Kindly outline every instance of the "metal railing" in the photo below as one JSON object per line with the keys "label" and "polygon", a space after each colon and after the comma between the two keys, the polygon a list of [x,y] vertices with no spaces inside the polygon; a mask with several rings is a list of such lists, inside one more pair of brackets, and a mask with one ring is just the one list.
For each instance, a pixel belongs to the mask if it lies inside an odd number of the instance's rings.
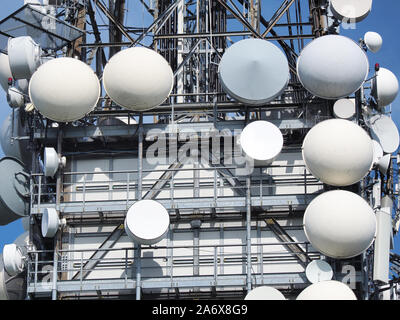
{"label": "metal railing", "polygon": [[[142,169],[143,178],[141,182],[142,194],[138,195],[139,175],[139,170],[118,170],[95,172],[64,172],[61,198],[61,203],[80,203],[79,208],[83,213],[89,203],[102,201],[106,202],[121,201],[125,203],[123,210],[128,209],[132,202],[144,197],[150,192],[155,195],[154,199],[168,201],[172,203],[178,203],[183,199],[210,199],[216,202],[220,199],[232,197],[244,196],[246,188],[246,177],[232,174],[238,167],[230,166],[218,166],[208,168],[204,168]],[[261,168],[257,167],[251,176],[250,190],[252,199],[258,199],[262,204],[265,197],[274,196],[303,195],[306,203],[311,200],[310,195],[310,188],[315,187],[322,189],[322,184],[309,173],[304,165],[286,165]],[[55,203],[56,193],[56,183],[48,181],[43,174],[31,174],[31,213],[38,213],[48,204]],[[285,170],[285,174],[267,174],[278,168]],[[167,172],[172,172],[166,179],[162,175]]]}
{"label": "metal railing", "polygon": [[[133,288],[140,283],[147,283],[143,288],[160,289],[165,288],[167,282],[171,288],[181,281],[186,279],[191,282],[193,287],[212,283],[218,287],[231,286],[237,283],[233,280],[246,276],[245,267],[247,262],[247,258],[244,252],[246,244],[238,245],[224,245],[175,246],[171,247],[163,246],[142,246],[142,257],[136,258],[136,248],[132,247],[105,249],[96,249],[58,250],[55,254],[51,251],[39,250],[28,251],[27,273],[28,287],[32,293],[42,290],[49,292],[55,290],[62,292],[64,287],[73,282],[78,291],[87,291],[90,283],[96,282],[100,289],[102,283],[98,280],[106,280],[110,283],[114,283],[115,289]],[[279,263],[292,264],[294,270],[278,274],[284,275],[290,282],[291,277],[300,277],[307,281],[304,275],[305,270],[301,266],[296,258],[295,254],[287,250],[273,248],[293,244],[301,245],[310,259],[320,259],[320,253],[311,249],[310,242],[296,242],[282,243],[252,244],[253,252],[251,256],[253,268],[251,275],[253,284],[260,284],[257,279],[265,279],[272,278],[279,273],[270,270],[269,264]],[[91,258],[93,251],[104,250],[108,253],[102,258],[96,260],[96,265],[93,269],[89,269],[91,275],[90,279],[84,277],[83,268],[87,263],[92,262]],[[194,275],[193,251],[196,247],[200,251],[199,268],[199,275]],[[141,281],[137,282],[135,264],[136,260],[141,260]],[[159,250],[164,251],[168,254],[154,255]],[[73,275],[80,273],[79,277],[72,280]],[[153,256],[148,256],[146,252],[152,252]],[[219,279],[225,279],[221,283]],[[180,253],[176,254],[177,249]]]}

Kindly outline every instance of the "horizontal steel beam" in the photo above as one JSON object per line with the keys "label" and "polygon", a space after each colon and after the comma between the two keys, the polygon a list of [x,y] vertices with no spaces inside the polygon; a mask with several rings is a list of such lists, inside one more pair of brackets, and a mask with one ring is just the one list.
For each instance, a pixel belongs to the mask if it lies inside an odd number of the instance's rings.
{"label": "horizontal steel beam", "polygon": [[[245,125],[245,121],[239,120],[233,120],[229,121],[219,121],[215,124],[212,122],[203,122],[193,123],[193,122],[169,124],[143,124],[144,131],[144,135],[155,129],[162,130],[166,132],[183,133],[196,132],[199,134],[202,132],[217,132],[228,129],[232,131],[237,130],[242,130]],[[131,137],[136,134],[138,126],[136,123],[131,125],[105,126],[86,126],[82,127],[72,126],[65,126],[63,129],[64,137],[65,139],[89,137],[93,138],[102,137]],[[291,120],[268,120],[282,130],[287,129],[304,129],[311,128],[315,123],[301,119],[295,119]],[[40,140],[45,139],[56,139],[58,132],[58,128],[49,128],[47,134],[44,132],[36,132],[33,138]]]}
{"label": "horizontal steel beam", "polygon": [[[167,210],[182,209],[208,209],[215,208],[226,209],[230,208],[243,209],[246,207],[246,197],[225,197],[216,199],[212,198],[192,198],[170,199],[157,199]],[[60,211],[64,214],[77,214],[99,212],[119,212],[128,210],[130,206],[134,204],[137,200],[116,200],[114,201],[86,201],[84,205],[80,202],[65,202],[60,204]],[[289,206],[296,207],[303,207],[307,206],[309,202],[317,196],[317,194],[309,195],[299,194],[296,195],[262,196],[264,197],[255,196],[251,198],[252,207],[285,207]],[[32,214],[43,214],[45,208],[55,208],[55,203],[41,203],[40,206],[36,203],[32,209]]]}
{"label": "horizontal steel beam", "polygon": [[[191,33],[181,34],[160,35],[154,36],[155,41],[156,40],[164,39],[183,38],[205,38],[212,37],[239,36],[252,35],[252,33],[250,32],[227,32],[223,33],[215,33],[211,34],[207,33],[199,33],[189,34]],[[298,35],[278,36],[266,37],[265,40],[290,40],[310,38],[314,38],[316,36],[314,35],[311,34],[307,35]]]}
{"label": "horizontal steel beam", "polygon": [[[246,275],[219,275],[215,278],[214,276],[186,277],[172,277],[168,276],[163,278],[141,279],[141,287],[144,289],[160,289],[164,288],[169,289],[178,288],[209,287],[245,287],[246,283]],[[111,279],[107,280],[94,280],[72,281],[57,281],[57,289],[58,293],[72,293],[94,291],[99,290],[104,291],[125,290],[129,289],[133,291],[136,286],[136,281],[132,279]],[[309,284],[304,272],[291,273],[252,275],[252,279],[255,286],[260,285],[268,285],[272,286],[287,285],[296,285],[303,286]],[[52,283],[28,283],[28,294],[36,294],[51,293]],[[361,274],[358,270],[356,273],[356,282],[361,282]],[[340,281],[344,277],[340,273],[336,275],[336,279]]]}

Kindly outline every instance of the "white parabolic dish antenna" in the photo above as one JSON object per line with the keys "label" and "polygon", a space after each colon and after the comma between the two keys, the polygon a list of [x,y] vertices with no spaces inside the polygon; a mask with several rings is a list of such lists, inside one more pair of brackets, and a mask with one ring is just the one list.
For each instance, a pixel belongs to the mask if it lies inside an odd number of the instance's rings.
{"label": "white parabolic dish antenna", "polygon": [[41,50],[39,45],[29,36],[21,36],[23,37],[9,38],[7,47],[10,67],[11,71],[13,75],[14,79],[29,79],[39,66],[41,63],[40,56]]}
{"label": "white parabolic dish antenna", "polygon": [[334,114],[337,118],[346,119],[350,119],[355,115],[356,111],[355,103],[355,99],[340,99],[335,102],[333,109]]}
{"label": "white parabolic dish antenna", "polygon": [[358,255],[365,251],[372,243],[374,239],[376,231],[376,219],[373,210],[365,200],[356,194],[348,191],[340,190],[336,190],[323,193],[315,198],[308,206],[305,212],[303,220],[305,233],[312,246],[325,255],[338,259],[344,259],[353,257]]}
{"label": "white parabolic dish antenna", "polygon": [[22,217],[26,216],[29,206],[29,176],[24,167],[23,163],[19,160],[9,157],[3,157],[0,161],[0,175],[2,178],[2,183],[0,183],[0,225],[5,225]]}
{"label": "white parabolic dish antenna", "polygon": [[248,156],[256,161],[261,162],[270,163],[278,156],[282,149],[283,145],[283,136],[279,128],[267,121],[254,121],[245,127],[240,136],[240,143],[243,150]]}
{"label": "white parabolic dish antenna", "polygon": [[7,273],[11,276],[13,276],[23,271],[24,267],[24,263],[22,251],[20,249],[17,245],[13,243],[14,244],[6,244],[3,249],[3,259],[4,267]]}
{"label": "white parabolic dish antenna", "polygon": [[379,107],[384,107],[392,103],[396,98],[399,91],[399,83],[397,77],[389,70],[381,67],[377,73],[376,77],[372,81],[372,89],[371,94],[375,99]]}
{"label": "white parabolic dish antenna", "polygon": [[254,105],[260,105],[271,101],[282,94],[288,83],[289,79],[289,68],[287,59],[284,53],[276,46],[268,41],[257,39],[245,39],[235,43],[226,50],[220,62],[218,72],[224,91],[233,98],[241,102]]}
{"label": "white parabolic dish antenna", "polygon": [[357,299],[353,291],[345,284],[341,282],[334,280],[324,281],[315,283],[309,286],[302,291],[295,300],[357,300]]}
{"label": "white parabolic dish antenna", "polygon": [[152,200],[140,200],[133,204],[128,210],[125,221],[125,231],[132,240],[140,244],[145,244],[149,245],[154,244],[162,240],[162,239],[168,232],[170,220],[168,212],[159,202]]}
{"label": "white parabolic dish antenna", "polygon": [[96,105],[100,95],[100,83],[95,73],[90,67],[80,60],[65,57],[51,60],[40,66],[37,71],[33,74],[29,84],[29,95],[37,110],[44,116],[52,120],[62,122],[70,122],[80,119],[93,110]]}
{"label": "white parabolic dish antenna", "polygon": [[332,279],[333,275],[333,271],[330,265],[326,262],[322,260],[314,260],[307,265],[306,270],[306,276],[308,280],[312,283],[316,283],[322,281],[327,281]]}
{"label": "white parabolic dish antenna", "polygon": [[386,174],[390,166],[391,160],[391,154],[387,154],[381,158],[377,163],[377,166],[379,170],[382,174]]}
{"label": "white parabolic dish antenna", "polygon": [[353,184],[361,180],[368,172],[371,167],[373,160],[373,147],[371,139],[366,131],[351,121],[340,119],[331,119],[320,122],[311,129],[306,136],[303,143],[303,158],[308,169],[319,180],[327,184],[337,186],[345,186]]}
{"label": "white parabolic dish antenna", "polygon": [[24,279],[24,274],[20,274],[19,276],[11,276],[5,271],[3,261],[3,257],[0,252],[0,300],[23,300],[26,296],[26,287]]}
{"label": "white parabolic dish antenna", "polygon": [[331,0],[330,2],[332,11],[335,17],[346,22],[350,23],[359,22],[366,18],[370,12],[372,8],[372,0]]}
{"label": "white parabolic dish antenna", "polygon": [[373,164],[379,163],[378,162],[383,156],[384,155],[383,150],[380,144],[380,143],[375,140],[372,140],[374,153],[374,157]]}
{"label": "white parabolic dish antenna", "polygon": [[11,69],[10,70],[8,55],[5,54],[0,52],[0,84],[3,89],[3,90],[7,92],[8,90],[9,85],[8,84],[8,79],[11,78],[12,78]]}
{"label": "white parabolic dish antenna", "polygon": [[369,124],[371,127],[371,134],[374,140],[377,140],[380,144],[382,148],[385,153],[392,153],[396,151],[399,146],[400,140],[399,132],[396,125],[390,117],[380,114],[372,116],[369,120]]}
{"label": "white parabolic dish antenna", "polygon": [[[9,157],[13,157],[18,159],[24,163],[30,163],[32,155],[28,149],[28,142],[23,140],[18,139],[14,139],[12,144],[11,142],[13,137],[24,134],[22,126],[20,119],[20,109],[15,109],[3,122],[0,128],[0,144],[4,154]],[[14,112],[14,118],[12,117]]]}
{"label": "white parabolic dish antenna", "polygon": [[299,79],[303,86],[310,92],[316,96],[327,99],[336,99],[343,98],[350,95],[359,89],[367,77],[369,70],[369,64],[368,59],[364,51],[352,40],[346,37],[338,35],[327,35],[316,39],[309,43],[302,51],[297,62],[297,71]]}
{"label": "white parabolic dish antenna", "polygon": [[264,286],[260,286],[250,291],[246,296],[244,300],[286,300],[286,299],[282,293],[278,290],[272,287]]}
{"label": "white parabolic dish antenna", "polygon": [[60,220],[57,212],[56,209],[52,208],[45,208],[42,216],[41,229],[41,230],[43,237],[48,238],[54,237],[54,236],[57,232],[60,225]]}
{"label": "white parabolic dish antenna", "polygon": [[369,50],[374,53],[376,53],[381,49],[383,42],[383,40],[380,34],[375,32],[370,32],[372,31],[368,32],[364,35],[364,42],[368,49]]}
{"label": "white parabolic dish antenna", "polygon": [[105,66],[103,76],[103,82],[105,90],[109,97],[116,103],[121,106],[131,110],[138,111],[151,109],[161,104],[169,95],[173,87],[174,82],[172,69],[166,60],[159,54],[153,50],[141,47],[133,47],[119,52],[112,57]]}

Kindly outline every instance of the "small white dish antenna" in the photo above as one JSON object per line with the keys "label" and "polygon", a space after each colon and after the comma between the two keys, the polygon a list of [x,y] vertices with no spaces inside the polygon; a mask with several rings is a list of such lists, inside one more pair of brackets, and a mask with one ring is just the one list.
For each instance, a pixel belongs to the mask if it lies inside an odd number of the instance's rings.
{"label": "small white dish antenna", "polygon": [[283,147],[283,136],[279,128],[267,121],[253,121],[245,127],[241,133],[239,142],[244,152],[255,161],[255,165],[269,165],[279,155]]}
{"label": "small white dish antenna", "polygon": [[380,172],[385,175],[387,172],[389,168],[391,159],[391,154],[387,154],[381,158],[377,163],[377,166]]}
{"label": "small white dish antenna", "polygon": [[246,296],[244,300],[286,300],[286,299],[282,293],[278,290],[273,287],[265,286],[260,286],[250,291]]}
{"label": "small white dish antenna", "polygon": [[7,96],[7,101],[10,107],[13,108],[19,108],[24,106],[25,104],[24,97],[23,93],[17,88],[15,87],[11,87],[8,89]]}
{"label": "small white dish antenna", "polygon": [[379,160],[383,157],[384,153],[382,148],[378,141],[372,139],[374,154],[374,156],[373,165],[377,164]]}
{"label": "small white dish antenna", "polygon": [[162,240],[168,231],[170,222],[168,211],[159,202],[152,200],[141,200],[134,203],[128,210],[124,224],[127,235],[136,243],[149,245],[154,244]]}
{"label": "small white dish antenna", "polygon": [[314,260],[307,265],[306,270],[306,276],[308,280],[312,283],[315,283],[323,281],[331,280],[333,276],[333,271],[330,265],[326,262],[322,260]]}
{"label": "small white dish antenna", "polygon": [[29,79],[41,64],[40,56],[41,50],[40,46],[29,36],[22,36],[24,37],[9,38],[8,45],[8,53],[10,68],[14,79]]}
{"label": "small white dish antenna", "polygon": [[348,23],[352,23],[359,22],[365,19],[369,14],[372,8],[372,0],[330,0],[331,10],[335,17],[343,22]]}
{"label": "small white dish antenna", "polygon": [[380,34],[375,32],[366,32],[364,36],[364,42],[369,51],[376,53],[381,49],[383,42],[383,40]]}
{"label": "small white dish antenna", "polygon": [[355,99],[340,99],[335,102],[335,103],[333,107],[333,111],[336,118],[345,119],[350,119],[354,116],[356,112]]}
{"label": "small white dish antenna", "polygon": [[8,83],[9,79],[13,77],[10,69],[8,55],[5,54],[0,52],[0,84],[4,91],[8,92],[9,85]]}
{"label": "small white dish antenna", "polygon": [[399,146],[400,140],[399,132],[396,125],[393,120],[389,117],[380,113],[369,118],[368,124],[370,125],[372,138],[379,142],[384,152],[391,154],[395,152]]}
{"label": "small white dish antenna", "polygon": [[56,209],[52,208],[45,208],[42,217],[41,228],[42,236],[46,238],[51,238],[55,236],[59,228],[65,225],[66,223],[65,219],[59,219],[58,213],[57,213]]}
{"label": "small white dish antenna", "polygon": [[6,244],[3,249],[3,259],[4,267],[7,273],[11,276],[12,276],[16,275],[24,270],[25,264],[25,260],[21,249],[17,245],[13,243],[14,244]]}
{"label": "small white dish antenna", "polygon": [[397,78],[394,73],[389,70],[385,68],[380,67],[376,75],[372,80],[372,87],[371,94],[375,99],[379,107],[384,107],[390,105],[396,98],[398,94],[399,90],[399,83]]}
{"label": "small white dish antenna", "polygon": [[45,176],[50,177],[54,177],[54,176],[60,167],[65,167],[66,163],[66,158],[64,157],[59,157],[55,149],[50,147],[46,147],[44,153],[44,170]]}

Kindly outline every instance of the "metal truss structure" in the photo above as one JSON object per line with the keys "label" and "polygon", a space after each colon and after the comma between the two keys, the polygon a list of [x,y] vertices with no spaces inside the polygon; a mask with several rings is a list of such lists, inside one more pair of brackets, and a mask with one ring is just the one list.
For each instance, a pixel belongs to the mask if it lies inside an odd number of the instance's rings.
{"label": "metal truss structure", "polygon": [[[315,97],[303,88],[297,77],[296,59],[308,41],[336,31],[336,25],[328,22],[327,2],[323,0],[283,0],[275,7],[257,0],[76,0],[57,1],[57,19],[84,34],[77,39],[62,37],[68,42],[61,48],[48,48],[47,55],[77,57],[93,67],[100,79],[107,61],[122,49],[140,45],[154,49],[164,57],[173,69],[175,82],[172,94],[160,106],[145,112],[129,111],[114,104],[104,91],[95,110],[82,119],[69,124],[58,124],[44,118],[37,112],[21,112],[26,135],[14,138],[28,140],[32,157],[30,183],[30,238],[32,246],[28,252],[27,286],[29,298],[75,299],[94,298],[178,299],[242,299],[250,289],[262,285],[270,285],[282,290],[290,300],[309,284],[305,274],[305,267],[310,261],[321,258],[321,254],[313,248],[304,236],[302,218],[305,209],[312,199],[330,187],[321,183],[310,174],[301,159],[301,144],[308,130],[318,122],[332,117],[332,102]],[[277,99],[265,105],[256,107],[236,102],[223,91],[218,76],[218,64],[226,48],[247,36],[275,42],[287,56],[290,68],[290,81],[284,93]],[[269,167],[258,167],[249,175],[237,175],[237,165],[224,155],[223,145],[232,144],[247,122],[264,119],[278,125],[284,136],[283,158]],[[171,228],[164,242],[153,246],[133,245],[125,237],[123,226],[124,217],[129,207],[139,199],[156,199],[168,209],[171,219]],[[334,260],[326,257],[333,267],[336,279],[349,283],[360,299],[378,298],[380,284],[371,280],[373,247],[365,253],[352,259]],[[373,186],[380,184],[382,193],[392,196],[396,178],[392,169],[386,177],[374,172],[361,183],[346,188],[369,199],[373,199]],[[40,234],[40,221],[44,208],[55,207],[67,224],[54,239],[45,239]],[[148,138],[155,129],[165,133],[167,162],[153,167],[146,165],[146,152],[154,141]],[[53,178],[45,177],[41,162],[44,146],[51,146],[67,159],[67,166]],[[201,141],[208,143],[207,151],[191,163],[182,163],[175,153],[192,137],[197,139],[191,150],[201,148]],[[355,94],[358,113],[355,121],[364,127],[360,111],[364,101],[362,89]],[[220,148],[212,149],[214,139],[222,144]],[[226,140],[226,130],[232,133],[232,140]],[[223,160],[215,163],[211,160],[216,156]],[[131,18],[139,11],[142,18]]]}

